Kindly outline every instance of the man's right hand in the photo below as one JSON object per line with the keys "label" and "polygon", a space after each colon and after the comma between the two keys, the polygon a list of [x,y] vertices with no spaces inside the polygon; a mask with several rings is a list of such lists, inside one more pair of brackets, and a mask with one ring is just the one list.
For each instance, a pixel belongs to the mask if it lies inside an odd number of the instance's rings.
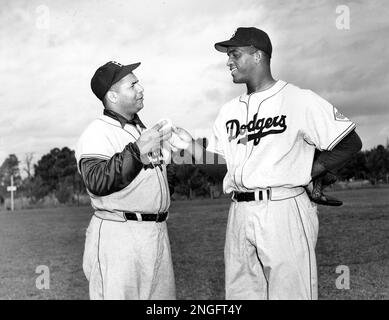
{"label": "man's right hand", "polygon": [[[190,133],[184,129],[180,127],[174,127],[173,130],[174,135],[171,137],[176,138],[173,142],[173,144],[171,140],[170,141],[171,144],[178,149],[184,149],[192,155],[195,159],[196,163],[202,163],[203,160],[204,162],[203,155],[203,146],[195,141]],[[177,142],[176,145],[174,142]]]}
{"label": "man's right hand", "polygon": [[171,137],[172,133],[172,129],[170,128],[163,130],[159,130],[167,123],[165,120],[158,123],[150,129],[143,132],[136,142],[140,152],[141,156],[146,155],[153,152],[159,151],[162,147],[163,141],[167,140]]}
{"label": "man's right hand", "polygon": [[193,142],[193,138],[189,132],[184,129],[180,127],[173,127],[173,134],[169,141],[172,146],[180,150],[183,149],[187,149],[191,147]]}

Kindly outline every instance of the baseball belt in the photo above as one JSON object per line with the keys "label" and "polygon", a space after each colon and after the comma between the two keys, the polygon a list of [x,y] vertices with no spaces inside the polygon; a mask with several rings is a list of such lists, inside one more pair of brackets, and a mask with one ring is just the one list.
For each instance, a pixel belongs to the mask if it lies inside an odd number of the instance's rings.
{"label": "baseball belt", "polygon": [[265,190],[261,191],[257,191],[258,197],[257,195],[257,200],[255,196],[256,193],[254,192],[241,193],[235,192],[233,194],[232,199],[238,201],[236,202],[251,201],[260,201],[265,199],[264,195],[263,194],[265,191],[267,194],[267,199],[269,199],[269,195],[270,191],[268,190]]}
{"label": "baseball belt", "polygon": [[168,212],[166,212],[155,214],[137,214],[133,212],[124,212],[124,216],[125,216],[127,220],[146,221],[161,222],[165,221],[168,215]]}
{"label": "baseball belt", "polygon": [[255,201],[270,200],[275,201],[288,199],[293,198],[302,194],[305,193],[305,189],[302,187],[296,187],[290,188],[282,187],[278,187],[274,188],[273,187],[266,189],[258,190],[254,192],[237,192],[233,191],[232,200],[237,202],[246,201]]}

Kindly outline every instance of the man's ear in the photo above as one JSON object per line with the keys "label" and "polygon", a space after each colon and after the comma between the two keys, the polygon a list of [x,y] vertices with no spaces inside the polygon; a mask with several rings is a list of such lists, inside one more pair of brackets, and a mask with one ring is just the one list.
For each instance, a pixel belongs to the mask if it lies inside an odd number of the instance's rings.
{"label": "man's ear", "polygon": [[112,91],[108,91],[107,94],[107,98],[110,102],[115,104],[117,102],[118,98],[118,96],[116,92]]}
{"label": "man's ear", "polygon": [[260,50],[257,50],[254,54],[254,58],[256,63],[258,64],[262,58],[262,54]]}

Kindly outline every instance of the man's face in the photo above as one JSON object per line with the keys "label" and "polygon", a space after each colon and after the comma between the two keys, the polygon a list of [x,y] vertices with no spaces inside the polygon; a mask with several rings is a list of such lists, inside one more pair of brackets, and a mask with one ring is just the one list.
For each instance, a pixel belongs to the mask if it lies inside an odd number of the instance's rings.
{"label": "man's face", "polygon": [[132,115],[140,111],[143,107],[143,93],[144,89],[139,83],[138,79],[136,77],[132,72],[124,77],[118,82],[114,86],[114,90],[117,94],[117,99],[118,99],[116,104],[121,108],[121,111],[128,115]]}
{"label": "man's face", "polygon": [[229,47],[227,51],[228,58],[227,65],[231,71],[232,78],[234,83],[247,83],[251,78],[253,74],[254,69],[256,65],[255,60],[253,53],[253,47]]}

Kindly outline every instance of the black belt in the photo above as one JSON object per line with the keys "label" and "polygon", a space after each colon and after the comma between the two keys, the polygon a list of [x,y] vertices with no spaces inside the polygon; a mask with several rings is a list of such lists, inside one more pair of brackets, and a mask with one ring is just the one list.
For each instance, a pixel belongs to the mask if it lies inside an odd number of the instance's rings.
{"label": "black belt", "polygon": [[[233,192],[233,197],[231,198],[237,201],[237,202],[248,201],[256,201],[257,199],[255,199],[255,194],[254,192],[242,193]],[[259,191],[258,194],[258,201],[260,201],[264,199],[263,194],[265,191],[264,189],[263,191]],[[270,191],[268,190],[266,190],[267,195],[267,199],[271,198],[269,197]]]}
{"label": "black belt", "polygon": [[[141,220],[142,221],[148,221],[161,222],[165,221],[168,215],[168,212],[162,212],[164,213],[154,214],[140,214]],[[124,212],[124,214],[127,220],[138,220],[138,215],[132,212]]]}

